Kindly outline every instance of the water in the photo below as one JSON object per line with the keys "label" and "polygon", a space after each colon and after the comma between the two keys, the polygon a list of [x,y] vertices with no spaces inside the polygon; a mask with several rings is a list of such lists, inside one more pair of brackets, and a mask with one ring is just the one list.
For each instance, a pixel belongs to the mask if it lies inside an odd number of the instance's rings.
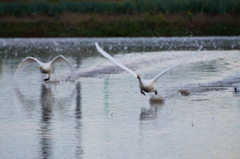
{"label": "water", "polygon": [[[238,158],[240,154],[240,106],[239,93],[234,93],[231,84],[240,82],[239,73],[240,37],[212,37],[186,38],[90,38],[44,39],[0,39],[0,54],[1,58],[0,69],[0,158]],[[64,81],[57,83],[43,83],[45,76],[40,74],[37,64],[26,68],[17,83],[13,79],[13,75],[18,65],[25,57],[30,56],[36,57],[43,62],[47,62],[59,54],[63,55],[72,63],[77,74],[76,82]],[[189,55],[203,45],[203,50],[194,57],[162,76],[157,83],[159,93],[164,98],[164,102],[149,102],[150,95],[143,96],[139,90],[137,80],[117,67],[99,54],[94,45],[95,41],[115,58],[138,73],[144,78],[153,78],[157,73]],[[52,78],[66,78],[70,73],[65,66],[56,65]],[[190,91],[190,96],[184,96],[178,91],[182,89]]]}

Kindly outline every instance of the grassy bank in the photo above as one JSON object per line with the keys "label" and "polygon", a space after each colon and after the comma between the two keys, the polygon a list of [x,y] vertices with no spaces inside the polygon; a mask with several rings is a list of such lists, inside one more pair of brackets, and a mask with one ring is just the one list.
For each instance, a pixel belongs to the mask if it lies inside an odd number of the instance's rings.
{"label": "grassy bank", "polygon": [[240,35],[240,0],[150,0],[118,0],[114,1],[102,0],[28,0],[3,0],[0,4],[0,37],[144,37],[173,36],[223,36]]}
{"label": "grassy bank", "polygon": [[24,0],[15,0],[11,1],[5,0],[4,2],[0,2],[0,15],[7,15],[22,16],[34,14],[57,15],[68,12],[75,13],[121,13],[119,14],[128,13],[156,13],[160,12],[170,14],[168,13],[181,12],[186,12],[190,11],[194,13],[213,13],[224,14],[236,12],[240,12],[240,0],[121,0],[117,1],[97,0],[86,0],[88,1],[80,0],[36,0],[32,1]]}
{"label": "grassy bank", "polygon": [[124,14],[120,15],[108,14],[64,14],[60,16],[53,17],[45,16],[35,16],[13,17],[0,17],[0,37],[148,37],[171,36],[227,36],[240,35],[240,27],[239,16],[238,14],[230,15],[199,14],[194,15],[190,13],[160,14],[162,13],[152,15],[148,14]]}

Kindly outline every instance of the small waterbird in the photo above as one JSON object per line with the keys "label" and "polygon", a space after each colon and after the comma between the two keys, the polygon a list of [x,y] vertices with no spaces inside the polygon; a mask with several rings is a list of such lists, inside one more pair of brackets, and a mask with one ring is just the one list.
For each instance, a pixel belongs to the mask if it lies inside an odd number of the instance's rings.
{"label": "small waterbird", "polygon": [[239,92],[240,90],[240,83],[233,83],[232,86],[235,92]]}
{"label": "small waterbird", "polygon": [[44,79],[44,81],[45,81],[49,80],[52,72],[53,71],[52,66],[56,63],[61,63],[69,67],[70,70],[72,75],[72,79],[76,78],[75,77],[75,73],[72,66],[69,62],[64,56],[60,55],[56,57],[51,61],[47,63],[40,62],[38,59],[32,57],[28,57],[23,60],[19,65],[14,75],[14,77],[17,81],[18,80],[21,73],[25,67],[31,64],[36,62],[37,63],[40,65],[40,69],[39,67],[40,72],[44,74],[48,74],[49,75],[48,78]]}
{"label": "small waterbird", "polygon": [[155,92],[155,96],[156,95],[158,94],[157,89],[156,83],[159,78],[168,71],[179,65],[189,59],[195,55],[201,50],[202,46],[194,53],[183,60],[172,66],[166,69],[161,72],[155,77],[154,78],[149,80],[143,79],[141,77],[138,73],[138,75],[130,69],[120,63],[107,53],[103,50],[101,49],[97,43],[95,43],[97,50],[105,57],[118,66],[126,71],[132,75],[136,78],[137,78],[139,82],[140,91],[144,96],[145,94],[146,93]]}

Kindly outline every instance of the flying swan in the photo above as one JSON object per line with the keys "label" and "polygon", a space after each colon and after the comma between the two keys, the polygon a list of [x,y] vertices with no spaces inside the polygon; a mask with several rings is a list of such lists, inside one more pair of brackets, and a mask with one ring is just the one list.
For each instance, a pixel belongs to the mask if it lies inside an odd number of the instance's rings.
{"label": "flying swan", "polygon": [[47,78],[43,80],[45,81],[49,80],[53,69],[52,70],[52,66],[56,63],[60,63],[64,64],[69,67],[70,70],[72,75],[72,79],[76,78],[75,77],[75,73],[72,66],[69,62],[64,56],[60,55],[56,57],[51,61],[47,63],[43,63],[41,62],[37,59],[32,57],[28,57],[23,60],[18,67],[14,75],[14,77],[17,81],[19,78],[20,74],[23,70],[25,67],[26,66],[31,64],[35,62],[37,62],[40,66],[39,70],[44,74],[48,74],[50,76]]}
{"label": "flying swan", "polygon": [[168,71],[179,65],[185,61],[189,59],[195,55],[201,50],[202,46],[199,48],[200,49],[188,57],[174,65],[166,69],[161,72],[155,77],[154,78],[149,80],[143,79],[142,79],[140,75],[138,75],[130,69],[120,63],[107,53],[99,47],[98,43],[95,42],[97,49],[101,54],[112,62],[126,71],[132,75],[136,78],[138,78],[139,82],[140,91],[144,96],[145,94],[144,92],[150,93],[151,92],[155,92],[155,96],[156,95],[158,94],[156,84],[157,80],[164,74]]}

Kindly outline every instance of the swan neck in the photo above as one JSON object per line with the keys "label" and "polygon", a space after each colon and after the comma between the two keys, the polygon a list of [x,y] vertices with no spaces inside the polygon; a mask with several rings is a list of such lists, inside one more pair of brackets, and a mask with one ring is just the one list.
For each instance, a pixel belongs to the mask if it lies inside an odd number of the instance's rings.
{"label": "swan neck", "polygon": [[142,85],[143,85],[142,80],[141,78],[137,78],[139,79],[139,83]]}

